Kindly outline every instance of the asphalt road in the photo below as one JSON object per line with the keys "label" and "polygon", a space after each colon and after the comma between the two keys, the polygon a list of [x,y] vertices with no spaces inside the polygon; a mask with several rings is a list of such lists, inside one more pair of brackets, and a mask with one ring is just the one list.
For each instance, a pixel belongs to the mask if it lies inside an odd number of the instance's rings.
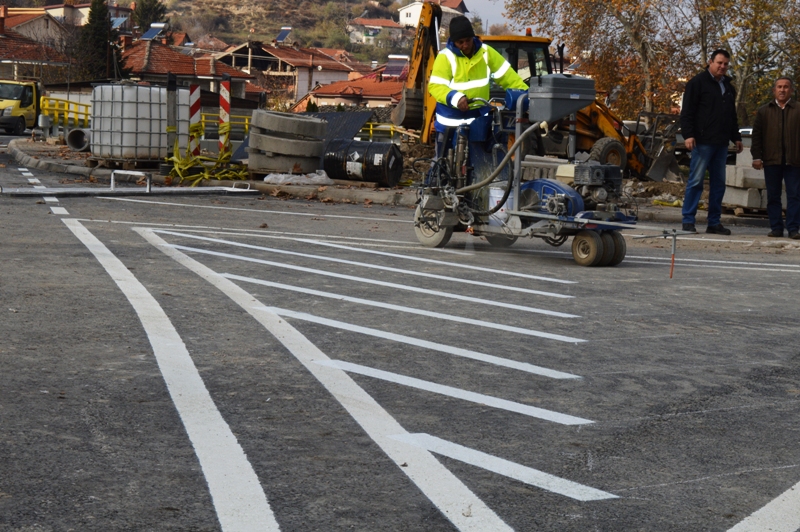
{"label": "asphalt road", "polygon": [[616,268],[586,268],[575,265],[568,250],[529,239],[501,251],[478,238],[458,233],[444,250],[423,249],[414,238],[411,209],[319,203],[254,196],[48,197],[47,188],[95,185],[23,168],[3,158],[1,187],[43,187],[41,197],[0,197],[0,480],[0,530],[285,530],[469,530],[622,531],[793,530],[800,528],[800,349],[797,342],[800,250],[765,244],[764,228],[738,228],[732,237],[680,239],[674,277],[670,279],[669,241],[628,238],[628,258]]}

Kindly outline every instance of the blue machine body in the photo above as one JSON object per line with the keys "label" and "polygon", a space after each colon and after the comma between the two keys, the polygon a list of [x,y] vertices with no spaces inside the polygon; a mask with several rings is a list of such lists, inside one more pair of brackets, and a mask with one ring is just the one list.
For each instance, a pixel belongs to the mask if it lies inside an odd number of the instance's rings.
{"label": "blue machine body", "polygon": [[536,192],[540,201],[540,210],[544,213],[548,212],[546,208],[548,200],[556,195],[564,195],[567,200],[567,212],[563,213],[564,215],[573,216],[584,210],[584,205],[583,198],[572,188],[558,181],[547,179],[536,179],[534,180],[525,182],[520,185],[520,191],[531,190]]}

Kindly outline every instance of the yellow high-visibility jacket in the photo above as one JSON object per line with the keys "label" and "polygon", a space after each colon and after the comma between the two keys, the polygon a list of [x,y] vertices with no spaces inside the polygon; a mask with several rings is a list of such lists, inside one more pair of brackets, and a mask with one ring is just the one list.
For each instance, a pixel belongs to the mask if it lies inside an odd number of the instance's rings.
{"label": "yellow high-visibility jacket", "polygon": [[435,59],[428,87],[429,93],[437,100],[435,125],[436,131],[442,131],[446,128],[470,123],[481,114],[480,109],[484,104],[477,102],[471,105],[469,111],[465,112],[458,110],[457,105],[461,97],[490,99],[490,83],[492,79],[504,89],[529,89],[525,83],[501,54],[475,37],[475,50],[471,58],[466,58],[450,39],[445,49],[440,52]]}

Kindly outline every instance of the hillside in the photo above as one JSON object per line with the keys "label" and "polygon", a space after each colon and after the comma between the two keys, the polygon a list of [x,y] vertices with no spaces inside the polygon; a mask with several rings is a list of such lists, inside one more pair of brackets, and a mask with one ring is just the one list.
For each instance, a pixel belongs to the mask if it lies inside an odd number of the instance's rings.
{"label": "hillside", "polygon": [[268,42],[275,38],[282,26],[291,26],[293,30],[291,38],[306,46],[319,46],[343,48],[349,43],[344,30],[347,19],[360,16],[366,12],[368,17],[397,18],[397,11],[383,5],[348,1],[308,0],[293,1],[283,0],[167,0],[168,16],[173,26],[187,32],[192,39],[210,33],[228,43],[241,43],[249,39]]}

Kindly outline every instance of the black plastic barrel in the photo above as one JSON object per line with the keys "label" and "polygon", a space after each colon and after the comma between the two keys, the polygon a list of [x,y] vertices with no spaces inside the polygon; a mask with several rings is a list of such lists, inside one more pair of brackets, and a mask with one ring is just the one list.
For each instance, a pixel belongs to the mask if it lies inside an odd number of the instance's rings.
{"label": "black plastic barrel", "polygon": [[328,176],[332,179],[360,181],[376,183],[382,186],[392,187],[396,186],[401,177],[403,170],[403,157],[399,148],[393,142],[378,142],[360,141],[349,139],[332,139],[327,145],[323,158],[323,167]]}

